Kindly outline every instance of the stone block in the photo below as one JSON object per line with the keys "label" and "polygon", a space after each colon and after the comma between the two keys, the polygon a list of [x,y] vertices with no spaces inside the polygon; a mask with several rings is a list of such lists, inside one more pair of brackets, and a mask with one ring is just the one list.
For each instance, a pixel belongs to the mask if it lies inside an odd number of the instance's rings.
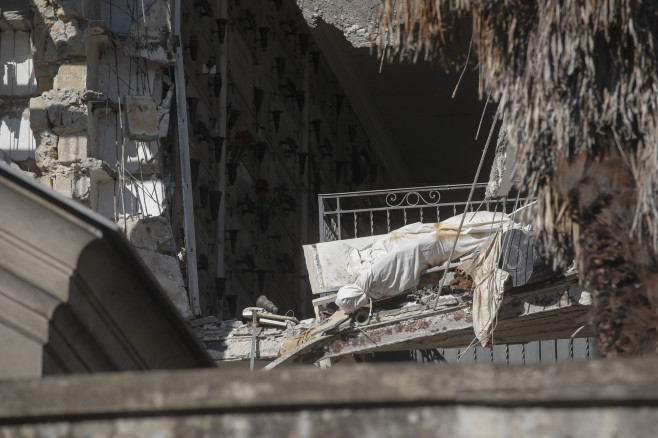
{"label": "stone block", "polygon": [[83,161],[89,156],[88,145],[88,140],[86,135],[67,134],[60,136],[57,144],[58,158],[58,162],[65,164]]}
{"label": "stone block", "polygon": [[30,126],[33,131],[36,132],[43,130],[48,129],[50,125],[48,117],[47,108],[48,103],[45,98],[39,97],[30,99],[29,107],[30,111]]}
{"label": "stone block", "polygon": [[60,65],[57,73],[54,79],[53,85],[54,89],[59,90],[71,88],[81,91],[85,90],[87,85],[87,66],[84,64],[70,64],[68,63]]}
{"label": "stone block", "polygon": [[147,141],[156,140],[158,137],[158,116],[157,105],[151,96],[127,96],[125,100],[126,104],[126,111],[128,123],[129,138],[134,140]]}
{"label": "stone block", "polygon": [[53,189],[57,192],[69,198],[73,198],[73,181],[71,177],[67,174],[57,174],[54,179],[53,185]]}
{"label": "stone block", "polygon": [[144,249],[136,248],[137,251],[146,265],[154,275],[164,291],[176,308],[181,314],[183,318],[187,319],[193,316],[190,307],[186,289],[185,288],[178,260],[174,257],[161,254]]}

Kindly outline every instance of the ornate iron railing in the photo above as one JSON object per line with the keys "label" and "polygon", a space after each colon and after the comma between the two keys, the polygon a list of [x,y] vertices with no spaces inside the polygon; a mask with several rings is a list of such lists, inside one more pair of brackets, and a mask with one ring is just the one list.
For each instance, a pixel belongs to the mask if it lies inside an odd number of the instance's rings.
{"label": "ornate iron railing", "polygon": [[[453,185],[327,194],[319,194],[320,242],[329,241],[383,234],[412,222],[436,222],[464,212],[471,184]],[[590,359],[590,346],[593,342],[592,338],[540,341],[522,345],[496,345],[490,348],[475,347],[462,362],[479,362],[486,361],[508,363],[523,363],[554,362],[560,360]],[[486,184],[477,184],[468,211],[495,211],[510,213],[526,201],[515,193],[506,198],[488,202],[484,196]],[[411,352],[397,352],[420,362],[443,361],[454,362],[461,354],[461,349],[437,349],[435,350],[415,350]],[[574,354],[575,344],[578,350]]]}
{"label": "ornate iron railing", "polygon": [[[388,233],[409,223],[418,222],[437,222],[463,212],[471,188],[471,184],[452,185],[409,188],[326,194],[320,194],[318,198],[320,225],[319,234],[321,242],[368,236]],[[477,184],[468,211],[482,210],[510,212],[516,202],[521,202],[516,196],[494,201],[488,201],[484,199],[486,184]]]}

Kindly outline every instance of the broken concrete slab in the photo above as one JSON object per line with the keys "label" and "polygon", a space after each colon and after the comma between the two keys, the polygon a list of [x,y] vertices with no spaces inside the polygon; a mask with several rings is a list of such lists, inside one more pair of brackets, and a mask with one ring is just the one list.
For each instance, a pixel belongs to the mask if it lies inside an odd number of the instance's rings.
{"label": "broken concrete slab", "polygon": [[161,254],[140,248],[136,248],[136,250],[146,265],[154,275],[160,285],[183,318],[188,318],[193,317],[178,260],[174,257]]}
{"label": "broken concrete slab", "polygon": [[171,227],[167,218],[160,216],[147,217],[131,216],[118,222],[119,227],[123,230],[127,238],[134,247],[173,256],[175,253],[175,248],[173,240]]}
{"label": "broken concrete slab", "polygon": [[159,136],[158,127],[158,112],[156,103],[152,97],[148,96],[126,96],[125,100],[128,129],[128,135],[130,139],[135,140],[146,141],[157,140]]}
{"label": "broken concrete slab", "polygon": [[305,19],[311,27],[315,27],[320,19],[323,21],[338,28],[345,36],[348,41],[355,47],[371,47],[371,35],[373,23],[377,16],[381,2],[380,0],[362,0],[358,1],[346,0],[296,0],[297,3],[302,12]]}

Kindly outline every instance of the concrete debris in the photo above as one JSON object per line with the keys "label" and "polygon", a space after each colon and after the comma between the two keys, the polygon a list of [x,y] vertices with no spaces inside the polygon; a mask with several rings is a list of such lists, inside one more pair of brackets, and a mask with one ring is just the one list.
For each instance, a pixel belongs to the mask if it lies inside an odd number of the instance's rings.
{"label": "concrete debris", "polygon": [[212,324],[217,324],[218,322],[217,318],[214,316],[208,316],[206,317],[189,320],[191,327],[197,327]]}
{"label": "concrete debris", "polygon": [[180,313],[185,319],[193,317],[178,260],[174,257],[139,248],[135,249],[150,270],[154,275],[169,298]]}
{"label": "concrete debris", "polygon": [[[102,16],[100,2],[77,0],[10,1],[0,9],[0,31],[17,31],[12,50],[17,53],[4,56],[24,62],[25,66],[15,70],[5,85],[0,84],[0,117],[3,122],[3,140],[7,129],[9,141],[0,145],[0,159],[61,194],[93,209],[108,218],[116,220],[159,281],[173,303],[184,317],[192,316],[171,228],[167,219],[159,216],[165,208],[162,154],[158,140],[167,136],[174,87],[165,70],[173,61],[169,3],[165,0],[148,0],[144,17],[117,16],[109,21]],[[121,144],[117,133],[128,132],[125,162],[118,164],[117,144]],[[135,56],[152,61],[145,70],[128,68]],[[125,205],[117,205],[117,192],[125,198]],[[104,7],[117,8],[116,2],[110,2]]]}
{"label": "concrete debris", "polygon": [[[250,356],[253,330],[251,326],[235,320],[226,320],[215,324],[196,327],[195,332],[206,346],[212,358],[218,361],[232,361],[249,360]],[[298,325],[290,325],[285,329],[270,327],[260,327],[257,336],[257,360],[271,360],[277,357],[282,341],[297,336],[313,327],[314,319],[302,320]]]}
{"label": "concrete debris", "polygon": [[130,216],[117,222],[118,226],[123,230],[127,238],[134,247],[171,256],[175,255],[175,249],[172,234],[171,227],[167,218],[160,216],[149,217],[145,218],[138,216]]}
{"label": "concrete debris", "polygon": [[44,104],[53,132],[58,135],[86,132],[88,120],[87,113],[87,104],[82,100],[83,91],[71,88],[66,88],[61,90],[54,90],[43,93],[41,97],[46,101]]}
{"label": "concrete debris", "polygon": [[55,56],[58,58],[68,57],[73,58],[85,56],[85,47],[83,35],[77,20],[72,19],[66,22],[56,21],[50,28],[49,35],[55,46]]}
{"label": "concrete debris", "polygon": [[371,47],[371,33],[378,11],[381,2],[378,0],[361,0],[357,2],[349,0],[296,0],[306,20],[311,27],[315,27],[320,20],[334,26],[342,32],[347,40],[355,47]]}

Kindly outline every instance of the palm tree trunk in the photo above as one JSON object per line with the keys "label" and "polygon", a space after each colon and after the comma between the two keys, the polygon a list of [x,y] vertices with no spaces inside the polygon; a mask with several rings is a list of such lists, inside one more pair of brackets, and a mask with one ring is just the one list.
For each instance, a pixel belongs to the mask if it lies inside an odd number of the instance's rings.
{"label": "palm tree trunk", "polygon": [[629,356],[656,352],[658,337],[658,321],[656,291],[658,277],[656,259],[650,245],[651,240],[646,235],[639,238],[630,236],[637,201],[635,180],[629,166],[625,165],[615,144],[608,139],[603,139],[600,154],[582,153],[569,160],[558,161],[553,184],[554,192],[562,202],[567,202],[570,215],[575,224],[574,242],[577,262],[584,275],[584,283],[592,295],[594,315],[593,319],[597,340],[597,352],[601,357]]}

